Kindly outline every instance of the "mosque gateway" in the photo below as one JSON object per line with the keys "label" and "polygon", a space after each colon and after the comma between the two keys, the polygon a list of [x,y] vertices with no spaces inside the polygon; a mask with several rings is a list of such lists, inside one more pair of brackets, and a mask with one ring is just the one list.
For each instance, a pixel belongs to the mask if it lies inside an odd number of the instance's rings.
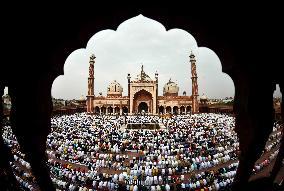
{"label": "mosque gateway", "polygon": [[95,97],[94,92],[94,66],[96,57],[93,54],[90,59],[88,83],[87,108],[87,113],[91,114],[91,113],[111,115],[116,114],[127,114],[131,115],[141,113],[154,114],[164,114],[168,113],[175,114],[199,113],[197,73],[196,72],[196,62],[194,54],[192,52],[190,56],[192,87],[192,95],[188,96],[184,91],[182,95],[178,95],[179,89],[178,84],[174,82],[170,79],[163,87],[163,95],[158,95],[158,75],[157,71],[153,79],[144,71],[143,64],[139,73],[136,78],[132,78],[130,74],[127,75],[128,83],[127,91],[128,91],[127,97],[122,95],[124,89],[119,82],[115,80],[108,85],[107,90],[107,95],[103,96],[101,93]]}

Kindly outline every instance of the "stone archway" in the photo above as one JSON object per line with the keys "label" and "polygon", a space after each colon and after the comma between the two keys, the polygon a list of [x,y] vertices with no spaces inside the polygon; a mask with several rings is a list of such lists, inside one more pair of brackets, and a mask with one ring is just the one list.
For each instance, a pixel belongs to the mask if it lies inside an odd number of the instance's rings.
{"label": "stone archway", "polygon": [[[139,106],[140,106],[145,109],[147,109],[148,114],[149,113],[153,113],[153,103],[152,94],[147,91],[143,89],[134,94],[133,105],[133,109],[134,113],[138,113],[142,111],[139,111]],[[141,104],[143,105],[140,105]],[[145,111],[146,113],[146,110]]]}
{"label": "stone archway", "polygon": [[191,106],[187,106],[186,109],[186,113],[191,113]]}
{"label": "stone archway", "polygon": [[164,108],[165,107],[161,106],[159,108],[159,113],[164,114]]}
{"label": "stone archway", "polygon": [[106,107],[102,106],[104,107],[101,107],[101,113],[106,114]]}
{"label": "stone archway", "polygon": [[125,114],[129,113],[128,112],[128,108],[125,106],[122,107],[122,112]]}
{"label": "stone archway", "polygon": [[172,111],[170,110],[172,110],[171,106],[167,106],[166,109],[166,113],[171,113]]}
{"label": "stone archway", "polygon": [[[14,64],[1,65],[1,82],[12,84],[11,87],[17,89],[14,95],[15,99],[21,104],[13,114],[17,120],[28,118],[31,112],[38,112],[38,120],[32,124],[24,125],[26,131],[19,136],[22,140],[26,139],[29,141],[22,141],[21,146],[29,147],[28,143],[43,142],[47,135],[43,134],[50,130],[49,120],[43,120],[50,115],[52,106],[50,89],[51,84],[55,77],[63,73],[63,65],[70,52],[74,51],[74,47],[82,47],[95,32],[104,29],[106,25],[109,29],[116,29],[121,22],[133,15],[141,13],[141,8],[136,6],[130,7],[109,7],[105,12],[104,16],[99,12],[89,11],[86,9],[81,9],[87,14],[79,14],[79,19],[66,19],[73,18],[72,11],[65,13],[62,19],[58,13],[62,14],[62,11],[55,11],[50,21],[37,22],[38,18],[45,18],[45,11],[38,14],[36,19],[27,20],[28,26],[25,33],[33,37],[33,31],[38,28],[43,29],[38,32],[42,36],[48,34],[50,38],[43,39],[46,43],[38,43],[38,38],[15,38],[13,31],[17,30],[17,25],[13,26],[9,22],[5,22],[3,28],[9,29],[3,33],[8,35],[4,43],[4,47],[14,44],[12,40],[16,39],[18,44],[24,44],[29,47],[37,47],[31,55],[27,54],[30,48],[22,51],[20,56],[24,62],[28,59],[28,64],[23,65],[19,64],[15,66]],[[220,17],[220,14],[214,14],[222,11],[215,8],[208,12],[210,19],[206,15],[196,20],[190,16],[198,14],[199,9],[193,9],[189,12],[186,6],[172,6],[168,8],[159,9],[151,8],[143,10],[149,17],[162,23],[167,23],[166,28],[178,27],[188,31],[192,30],[193,36],[198,35],[200,44],[204,46],[211,47],[218,55],[220,54],[224,71],[234,77],[234,81],[236,85],[236,103],[237,120],[241,121],[239,125],[240,136],[246,141],[247,136],[242,136],[241,132],[247,131],[247,127],[252,117],[243,111],[256,111],[254,101],[257,103],[265,103],[261,114],[255,120],[263,120],[265,116],[272,116],[272,110],[269,104],[272,98],[267,98],[265,93],[270,90],[270,83],[280,82],[281,73],[280,66],[281,54],[275,54],[268,67],[265,59],[252,55],[257,55],[262,51],[262,47],[275,47],[279,42],[279,37],[278,33],[270,29],[277,27],[279,22],[271,22],[267,24],[270,26],[263,30],[262,11],[256,12],[256,17],[251,19],[247,19],[251,12],[246,10],[241,17],[236,17],[239,9],[224,12],[225,17]],[[27,151],[27,154],[37,157],[37,165],[33,160],[31,163],[32,168],[36,171],[35,175],[41,188],[47,190],[54,190],[51,182],[46,174],[44,160],[45,152],[37,152]],[[250,46],[243,46],[243,42],[258,42],[259,36],[263,34],[271,37],[272,39],[262,42],[262,46],[257,46],[252,52]],[[29,104],[29,108],[24,105],[30,94],[40,97],[40,103],[36,102],[37,98],[32,100],[34,104]],[[9,61],[14,52],[8,50],[3,53],[4,62]],[[281,20],[274,14],[266,14],[268,20]],[[33,92],[25,96],[28,85],[32,87]],[[263,76],[266,76],[265,82],[256,87],[258,80],[262,80]],[[245,29],[249,33],[242,33],[243,27],[235,23],[239,23],[243,26],[249,26]],[[41,136],[37,135],[38,131],[33,131],[39,127],[42,129]],[[37,149],[44,148],[45,150],[45,145],[36,144]],[[19,20],[27,21],[26,17],[18,17]],[[93,17],[92,21],[88,20],[88,13]],[[42,55],[41,52],[45,52],[46,58],[41,59]],[[235,39],[235,35],[239,35],[240,41]],[[265,131],[259,127],[257,133]],[[253,19],[255,21],[253,26],[249,25]],[[58,32],[52,32],[55,25]],[[269,56],[272,51],[267,50],[266,54]],[[170,9],[173,14],[170,17],[168,13]],[[228,18],[236,22],[227,22]],[[80,29],[81,27],[80,38],[77,38]],[[256,67],[261,72],[254,72]],[[38,60],[41,60],[40,68],[38,65]],[[258,35],[247,35],[257,33],[262,32]],[[16,13],[22,15],[21,10]],[[92,10],[93,6],[87,6]],[[248,172],[245,168],[242,172]],[[68,20],[73,21],[70,25]],[[266,131],[268,126],[264,126]],[[218,22],[210,22],[214,20]],[[26,43],[28,39],[30,43]],[[249,52],[251,54],[243,54]],[[254,97],[251,101],[250,97]],[[264,124],[260,122],[256,124]],[[253,137],[258,136],[249,135]],[[243,181],[240,183],[247,183]]]}
{"label": "stone archway", "polygon": [[146,102],[140,102],[138,106],[138,113],[142,113],[143,112],[148,113],[148,108],[149,108]]}
{"label": "stone archway", "polygon": [[173,114],[178,115],[176,114],[180,114],[178,112],[178,108],[179,107],[175,106],[173,108]]}
{"label": "stone archway", "polygon": [[113,109],[110,105],[107,109],[107,113],[110,114],[114,113],[113,112]]}
{"label": "stone archway", "polygon": [[95,108],[95,113],[98,114],[100,113],[100,109],[97,105]]}
{"label": "stone archway", "polygon": [[114,111],[116,114],[120,114],[120,109],[117,105],[114,109]]}
{"label": "stone archway", "polygon": [[180,108],[180,114],[185,114],[185,108],[186,107],[182,106]]}

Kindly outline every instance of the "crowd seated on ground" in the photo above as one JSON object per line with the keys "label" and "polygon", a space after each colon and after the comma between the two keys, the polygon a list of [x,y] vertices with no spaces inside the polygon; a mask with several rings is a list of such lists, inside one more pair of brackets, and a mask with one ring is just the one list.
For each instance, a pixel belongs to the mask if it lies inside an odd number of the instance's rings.
{"label": "crowd seated on ground", "polygon": [[[214,114],[174,115],[169,118],[162,118],[158,116],[120,116],[88,115],[83,113],[66,116],[56,116],[51,119],[52,131],[47,138],[47,151],[48,159],[47,164],[50,169],[51,177],[55,187],[61,190],[81,191],[102,190],[149,190],[153,191],[166,190],[227,190],[233,180],[238,165],[237,156],[239,144],[234,128],[235,121],[234,117],[228,115]],[[36,186],[36,182],[30,172],[30,167],[20,150],[18,143],[10,127],[6,125],[2,136],[13,152],[15,160],[12,164],[17,179],[25,189],[33,190]],[[273,131],[265,148],[264,154],[269,154],[266,158],[256,163],[254,171],[257,173],[267,166],[275,157],[278,151],[279,141],[281,137],[281,125],[275,122]],[[153,130],[145,129],[130,130],[124,127],[129,123],[137,124],[142,123],[152,123],[161,124],[167,127]]]}
{"label": "crowd seated on ground", "polygon": [[151,130],[160,129],[160,128],[159,124],[155,123],[144,123],[138,124],[140,123],[135,123],[131,124],[133,123],[128,123],[127,125],[127,129],[147,129]]}

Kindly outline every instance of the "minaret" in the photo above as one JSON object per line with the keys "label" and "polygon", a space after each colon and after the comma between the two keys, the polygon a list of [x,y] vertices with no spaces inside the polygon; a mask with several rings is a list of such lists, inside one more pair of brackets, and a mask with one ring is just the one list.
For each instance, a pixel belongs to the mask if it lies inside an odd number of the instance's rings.
{"label": "minaret", "polygon": [[96,58],[94,54],[92,54],[89,61],[89,72],[88,83],[88,87],[87,104],[86,102],[87,106],[87,113],[93,113],[94,109],[94,102],[93,104],[94,96],[94,68],[95,58]]}
{"label": "minaret", "polygon": [[195,56],[192,52],[191,50],[191,53],[189,57],[190,57],[191,66],[191,70],[192,78],[191,76],[192,82],[192,112],[193,114],[198,113],[199,113],[198,95],[198,86],[197,79],[196,64]]}
{"label": "minaret", "polygon": [[130,98],[131,100],[130,95],[130,89],[131,77],[129,73],[128,73],[127,77],[128,83],[128,99],[129,97],[128,104],[128,113],[130,113]]}
{"label": "minaret", "polygon": [[157,115],[159,113],[158,104],[158,73],[156,70],[155,74],[156,84],[156,111],[152,111],[155,112]]}

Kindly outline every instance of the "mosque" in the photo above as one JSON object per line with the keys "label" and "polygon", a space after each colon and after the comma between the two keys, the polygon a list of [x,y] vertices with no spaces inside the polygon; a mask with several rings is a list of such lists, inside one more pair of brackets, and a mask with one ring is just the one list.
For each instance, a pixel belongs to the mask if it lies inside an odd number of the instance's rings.
{"label": "mosque", "polygon": [[153,79],[147,74],[146,74],[142,65],[140,73],[138,74],[136,78],[132,79],[130,74],[127,75],[128,83],[128,92],[127,96],[122,96],[123,87],[115,80],[107,87],[107,95],[103,96],[101,93],[97,96],[94,95],[94,72],[95,56],[91,55],[89,62],[88,93],[86,102],[87,108],[87,113],[92,114],[92,113],[109,115],[120,114],[118,115],[127,114],[131,115],[141,113],[154,114],[164,114],[169,113],[174,114],[199,113],[198,92],[198,88],[196,68],[196,60],[194,55],[191,51],[190,58],[191,69],[192,89],[192,95],[188,96],[184,91],[182,96],[178,96],[179,89],[178,85],[170,79],[163,87],[163,96],[158,95],[158,75],[157,71]]}

